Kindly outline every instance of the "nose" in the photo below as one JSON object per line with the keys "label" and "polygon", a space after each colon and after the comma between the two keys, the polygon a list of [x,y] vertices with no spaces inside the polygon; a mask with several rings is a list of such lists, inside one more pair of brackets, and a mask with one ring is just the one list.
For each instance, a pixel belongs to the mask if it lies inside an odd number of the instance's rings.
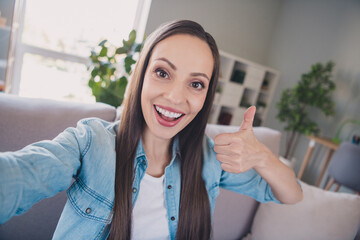
{"label": "nose", "polygon": [[175,105],[178,105],[185,102],[186,100],[186,87],[182,85],[184,84],[173,82],[173,84],[171,84],[165,93],[165,98],[170,102]]}

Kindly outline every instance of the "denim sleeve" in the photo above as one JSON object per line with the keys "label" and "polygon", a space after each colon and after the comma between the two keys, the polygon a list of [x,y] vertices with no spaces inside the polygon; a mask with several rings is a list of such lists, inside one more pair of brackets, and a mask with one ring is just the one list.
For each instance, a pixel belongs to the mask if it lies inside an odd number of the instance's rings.
{"label": "denim sleeve", "polygon": [[[221,169],[221,163],[217,160],[216,160],[221,171],[221,175],[219,183],[219,187],[241,194],[247,195],[251,197],[260,202],[272,202],[281,203],[274,195],[269,184],[253,169],[247,171],[239,174],[229,173]],[[214,150],[213,151],[214,145],[214,141],[208,137],[207,138],[208,144],[211,149],[213,153],[213,157],[216,158],[216,154]]]}
{"label": "denim sleeve", "polygon": [[270,186],[253,168],[245,172],[237,174],[227,172],[222,170],[222,174],[220,182],[220,187],[232,191],[249,196],[260,202],[272,202],[281,203],[273,194]]}
{"label": "denim sleeve", "polygon": [[44,198],[50,197],[66,189],[70,186],[73,177],[77,172],[81,165],[81,158],[85,155],[91,140],[91,133],[87,126],[80,121],[76,128],[68,128],[51,141],[47,140],[38,142],[30,145],[16,152],[8,152],[0,153],[0,224],[5,222],[15,215],[19,215],[25,212],[34,204]]}

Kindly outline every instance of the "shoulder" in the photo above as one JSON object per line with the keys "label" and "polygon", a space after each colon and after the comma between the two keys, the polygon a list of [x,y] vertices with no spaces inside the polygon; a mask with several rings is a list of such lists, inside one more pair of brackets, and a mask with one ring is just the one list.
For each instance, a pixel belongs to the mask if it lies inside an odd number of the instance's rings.
{"label": "shoulder", "polygon": [[89,118],[81,119],[77,124],[76,129],[80,129],[84,128],[87,131],[91,133],[102,132],[114,135],[116,135],[116,133],[118,129],[119,121],[113,122],[109,122],[99,118],[91,117],[93,118]]}
{"label": "shoulder", "polygon": [[79,146],[84,155],[88,151],[91,146],[99,144],[111,143],[115,141],[117,130],[118,122],[108,122],[98,118],[86,118],[78,121],[76,127],[70,127],[60,134],[54,139],[57,142],[71,146]]}

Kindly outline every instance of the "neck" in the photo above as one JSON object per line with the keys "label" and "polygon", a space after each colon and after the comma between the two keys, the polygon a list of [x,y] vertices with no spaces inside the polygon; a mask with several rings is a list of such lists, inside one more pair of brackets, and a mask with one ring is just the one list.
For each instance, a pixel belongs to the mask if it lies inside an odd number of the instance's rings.
{"label": "neck", "polygon": [[143,145],[148,161],[148,167],[146,171],[149,175],[151,175],[155,177],[159,177],[163,175],[165,171],[165,168],[168,164],[170,160],[171,156],[170,143],[171,145],[171,139],[164,139],[154,136],[150,131],[146,127],[142,135],[142,139]]}

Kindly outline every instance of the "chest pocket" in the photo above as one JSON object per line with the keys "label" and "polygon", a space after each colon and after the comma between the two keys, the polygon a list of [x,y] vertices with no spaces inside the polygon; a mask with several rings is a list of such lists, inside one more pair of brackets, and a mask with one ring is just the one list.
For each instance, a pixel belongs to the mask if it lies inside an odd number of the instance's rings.
{"label": "chest pocket", "polygon": [[111,218],[112,204],[109,200],[100,195],[84,184],[80,179],[76,179],[75,181],[67,191],[68,198],[73,208],[75,209],[76,213],[85,218],[100,222],[106,223],[110,222]]}

